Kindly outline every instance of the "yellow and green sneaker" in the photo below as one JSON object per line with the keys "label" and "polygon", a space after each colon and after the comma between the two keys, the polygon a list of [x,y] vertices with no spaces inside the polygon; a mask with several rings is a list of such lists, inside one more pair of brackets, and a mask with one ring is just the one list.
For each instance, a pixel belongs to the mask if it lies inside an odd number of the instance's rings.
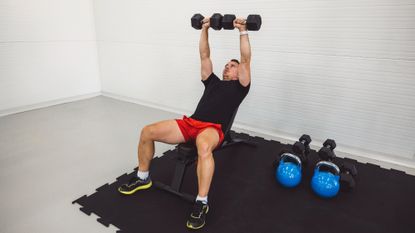
{"label": "yellow and green sneaker", "polygon": [[146,180],[143,180],[139,178],[136,176],[135,176],[131,178],[127,184],[122,184],[118,189],[119,192],[126,195],[130,195],[136,192],[136,191],[150,188],[152,186],[152,182],[149,176]]}
{"label": "yellow and green sneaker", "polygon": [[209,209],[209,208],[208,204],[205,204],[201,201],[196,201],[193,207],[193,210],[186,224],[187,227],[191,229],[198,229],[202,228],[205,224],[206,216]]}

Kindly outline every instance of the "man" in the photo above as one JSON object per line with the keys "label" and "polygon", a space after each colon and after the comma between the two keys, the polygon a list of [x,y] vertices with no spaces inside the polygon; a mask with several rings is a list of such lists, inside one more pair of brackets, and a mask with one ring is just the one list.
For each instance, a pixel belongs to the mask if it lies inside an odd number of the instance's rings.
{"label": "man", "polygon": [[163,121],[148,125],[142,129],[138,147],[138,158],[139,164],[137,173],[137,177],[133,177],[128,184],[124,184],[118,188],[120,193],[127,194],[132,194],[139,190],[150,188],[152,184],[149,174],[150,163],[154,155],[154,141],[172,144],[177,144],[189,141],[195,142],[198,154],[197,172],[198,182],[198,193],[193,210],[186,224],[188,228],[195,229],[202,228],[205,224],[205,220],[209,207],[207,198],[214,171],[214,161],[212,151],[221,145],[224,138],[224,132],[233,114],[236,110],[249,91],[251,78],[250,67],[251,52],[248,35],[244,19],[235,19],[234,26],[239,29],[240,35],[240,45],[241,61],[233,59],[226,64],[223,71],[223,80],[221,81],[213,72],[212,62],[210,58],[210,50],[208,40],[208,31],[210,26],[209,18],[204,18],[199,45],[201,64],[201,79],[205,87],[204,92],[193,115],[189,118],[185,116],[181,119]]}

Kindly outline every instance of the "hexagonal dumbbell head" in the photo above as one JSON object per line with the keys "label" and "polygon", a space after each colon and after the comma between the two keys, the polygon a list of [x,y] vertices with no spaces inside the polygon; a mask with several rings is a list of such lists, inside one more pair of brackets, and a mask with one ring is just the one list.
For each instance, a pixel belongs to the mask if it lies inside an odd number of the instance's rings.
{"label": "hexagonal dumbbell head", "polygon": [[341,190],[346,192],[350,191],[355,188],[356,184],[355,178],[357,177],[357,170],[356,166],[350,163],[344,162],[340,168],[341,173],[340,176],[340,186]]}
{"label": "hexagonal dumbbell head", "polygon": [[257,31],[261,28],[262,20],[260,15],[256,15],[252,14],[254,15],[248,15],[247,22],[246,20],[247,29],[251,31]]}
{"label": "hexagonal dumbbell head", "polygon": [[336,145],[335,141],[331,139],[327,139],[323,144],[323,147],[319,150],[318,154],[321,159],[327,161],[333,161],[335,157],[335,155],[334,151],[333,151],[336,146]]}
{"label": "hexagonal dumbbell head", "polygon": [[226,14],[223,16],[222,23],[223,29],[228,30],[233,30],[234,28],[233,22],[236,18],[236,16],[232,14]]}
{"label": "hexagonal dumbbell head", "polygon": [[311,137],[308,135],[305,134],[300,137],[299,141],[298,141],[293,145],[292,149],[294,153],[298,155],[303,163],[303,164],[307,163],[308,159],[307,156],[309,154],[310,150],[309,145],[311,141]]}
{"label": "hexagonal dumbbell head", "polygon": [[221,30],[222,28],[222,20],[223,16],[221,14],[217,13],[216,13],[212,15],[210,19],[210,27],[214,29],[215,30]]}
{"label": "hexagonal dumbbell head", "polygon": [[357,177],[358,172],[356,166],[350,163],[346,162],[342,164],[340,168],[341,172],[344,173],[352,175],[353,177]]}
{"label": "hexagonal dumbbell head", "polygon": [[335,155],[333,151],[325,147],[322,147],[318,152],[319,157],[323,160],[326,161],[333,161],[335,157]]}
{"label": "hexagonal dumbbell head", "polygon": [[306,152],[306,148],[304,144],[300,142],[297,141],[293,146],[292,149],[295,155],[297,155],[300,159],[303,165],[307,164],[308,160],[307,155],[309,154],[307,153]]}
{"label": "hexagonal dumbbell head", "polygon": [[296,141],[298,142],[295,142],[292,148],[294,153],[299,154],[303,154],[305,151],[305,145],[303,143]]}
{"label": "hexagonal dumbbell head", "polygon": [[302,143],[306,146],[308,146],[311,142],[312,141],[310,136],[306,134],[304,134],[300,137],[299,141]]}
{"label": "hexagonal dumbbell head", "polygon": [[203,22],[202,24],[202,22],[204,18],[205,17],[200,14],[195,14],[191,19],[191,23],[192,27],[198,30],[200,30],[202,27]]}
{"label": "hexagonal dumbbell head", "polygon": [[350,175],[352,174],[341,173],[340,176],[340,189],[345,192],[348,192],[355,188],[356,183],[355,182],[354,178]]}
{"label": "hexagonal dumbbell head", "polygon": [[336,142],[332,139],[327,139],[323,144],[324,147],[328,147],[330,150],[334,150],[336,147]]}

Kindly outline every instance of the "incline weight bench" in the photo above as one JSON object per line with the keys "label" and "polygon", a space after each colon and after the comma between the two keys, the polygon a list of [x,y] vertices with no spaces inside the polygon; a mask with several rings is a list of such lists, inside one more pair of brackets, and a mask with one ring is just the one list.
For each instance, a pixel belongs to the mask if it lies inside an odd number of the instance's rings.
{"label": "incline weight bench", "polygon": [[[181,192],[181,188],[186,169],[190,165],[195,162],[198,156],[197,152],[197,148],[194,142],[189,142],[183,143],[177,145],[176,149],[178,153],[174,174],[170,185],[165,184],[154,180],[155,187],[169,192],[178,196],[188,201],[193,202],[195,201],[196,197],[187,193]],[[230,134],[230,130],[232,126],[235,117],[238,109],[236,109],[232,116],[227,128],[224,133],[225,135],[224,139],[220,147],[213,151],[213,153],[226,147],[235,145],[243,143],[250,146],[256,146],[255,142],[251,142],[243,139],[232,138]]]}

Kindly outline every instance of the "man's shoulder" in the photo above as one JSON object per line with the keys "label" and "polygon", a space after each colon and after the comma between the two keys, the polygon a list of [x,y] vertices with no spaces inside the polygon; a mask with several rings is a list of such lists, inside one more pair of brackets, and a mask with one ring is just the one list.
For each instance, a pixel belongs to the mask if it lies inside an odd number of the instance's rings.
{"label": "man's shoulder", "polygon": [[249,90],[251,85],[250,81],[245,87],[240,81],[241,80],[233,80],[231,81],[233,84],[233,86],[237,87],[239,89],[247,89]]}
{"label": "man's shoulder", "polygon": [[213,73],[209,75],[208,78],[207,78],[204,80],[201,81],[206,85],[210,83],[216,82],[221,80]]}
{"label": "man's shoulder", "polygon": [[214,79],[220,81],[219,77],[214,73],[212,71],[212,74],[207,78],[210,79]]}

